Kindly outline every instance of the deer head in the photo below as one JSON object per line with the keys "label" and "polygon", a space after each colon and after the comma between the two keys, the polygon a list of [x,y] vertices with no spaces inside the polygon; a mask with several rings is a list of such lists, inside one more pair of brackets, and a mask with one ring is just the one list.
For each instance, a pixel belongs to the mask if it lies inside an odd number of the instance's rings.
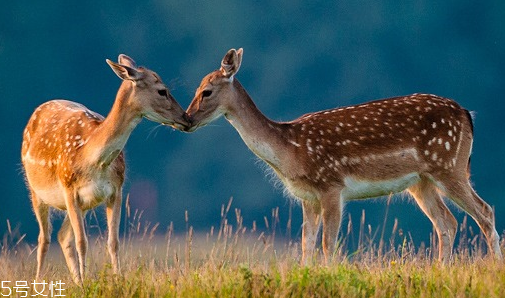
{"label": "deer head", "polygon": [[229,50],[222,60],[220,69],[213,72],[204,77],[195,94],[195,96],[187,110],[187,114],[191,121],[191,125],[187,131],[193,131],[200,127],[204,126],[226,113],[225,111],[232,106],[229,102],[235,100],[239,90],[241,90],[241,86],[235,84],[234,76],[238,71],[240,67],[242,59],[243,49],[241,48],[237,50],[233,49]]}
{"label": "deer head", "polygon": [[124,81],[123,84],[129,84],[131,88],[124,88],[125,92],[130,92],[132,93],[127,104],[131,109],[136,111],[138,115],[152,121],[168,125],[181,130],[185,129],[188,124],[184,111],[171,94],[158,75],[154,72],[148,69],[142,67],[138,67],[133,59],[125,55],[121,54],[118,58],[118,64],[110,60],[106,60],[118,77]]}

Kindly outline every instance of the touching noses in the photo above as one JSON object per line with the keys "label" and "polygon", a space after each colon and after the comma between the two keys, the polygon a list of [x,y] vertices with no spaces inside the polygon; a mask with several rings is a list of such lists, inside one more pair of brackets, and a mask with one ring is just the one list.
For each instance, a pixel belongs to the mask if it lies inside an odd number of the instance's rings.
{"label": "touching noses", "polygon": [[193,118],[191,114],[185,112],[183,115],[183,119],[190,125],[188,126],[191,126],[193,122]]}

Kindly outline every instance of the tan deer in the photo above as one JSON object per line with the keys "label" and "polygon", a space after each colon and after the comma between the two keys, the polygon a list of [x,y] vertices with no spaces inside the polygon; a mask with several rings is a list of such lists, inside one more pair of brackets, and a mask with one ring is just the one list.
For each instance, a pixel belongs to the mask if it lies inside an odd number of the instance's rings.
{"label": "tan deer", "polygon": [[45,256],[48,250],[51,235],[50,208],[65,210],[66,214],[58,238],[69,269],[75,282],[81,285],[84,278],[87,244],[83,218],[87,210],[105,202],[108,231],[108,248],[114,272],[119,273],[118,244],[118,233],[120,220],[122,196],[122,188],[125,172],[125,159],[122,151],[131,133],[143,117],[156,122],[166,124],[182,130],[187,124],[185,113],[156,73],[143,67],[137,67],[133,59],[125,55],[120,55],[117,63],[107,60],[111,68],[123,81],[119,89],[112,109],[106,118],[77,103],[64,100],[53,100],[40,105],[33,113],[24,131],[22,147],[22,160],[34,210],[40,229],[37,252],[37,279],[40,278]]}
{"label": "tan deer", "polygon": [[308,114],[289,122],[276,122],[269,119],[260,112],[235,76],[241,65],[243,50],[231,49],[223,58],[220,69],[212,72],[204,77],[187,111],[191,124],[189,132],[207,124],[222,115],[233,125],[249,148],[272,168],[290,193],[301,200],[303,211],[302,246],[302,264],[306,264],[313,254],[318,230],[322,219],[322,244],[325,260],[329,261],[334,250],[345,201],[388,195],[406,190],[412,195],[421,209],[433,223],[439,238],[439,260],[450,259],[458,222],[443,201],[442,196],[449,198],[476,220],[486,237],[490,251],[498,258],[502,258],[496,229],[493,209],[476,194],[469,181],[469,161],[473,137],[473,125],[470,113],[451,100],[433,95],[419,94],[374,101],[358,105],[332,109]]}

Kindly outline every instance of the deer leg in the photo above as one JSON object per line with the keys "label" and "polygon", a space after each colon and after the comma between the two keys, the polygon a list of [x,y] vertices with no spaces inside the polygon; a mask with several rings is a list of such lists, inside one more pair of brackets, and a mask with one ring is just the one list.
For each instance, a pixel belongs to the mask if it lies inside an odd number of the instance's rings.
{"label": "deer leg", "polygon": [[36,280],[40,280],[41,272],[47,252],[48,251],[51,239],[51,233],[52,227],[49,218],[49,206],[39,200],[34,191],[30,189],[31,195],[31,199],[33,207],[39,226],[39,231],[37,253],[37,265]]}
{"label": "deer leg", "polygon": [[302,200],[303,219],[302,232],[302,256],[301,265],[308,265],[310,260],[313,256],[316,242],[317,238],[317,234],[320,226],[320,218],[321,212],[320,203],[315,201],[310,201]]}
{"label": "deer leg", "polygon": [[87,249],[87,239],[85,234],[84,219],[83,212],[78,204],[77,195],[70,191],[66,193],[66,198],[67,215],[69,219],[73,232],[75,239],[75,243],[77,251],[79,262],[79,268],[81,283],[84,279],[85,275],[85,265]]}
{"label": "deer leg", "polygon": [[81,284],[82,282],[79,270],[78,259],[77,254],[75,248],[75,241],[73,232],[68,215],[66,215],[61,227],[60,231],[58,233],[58,240],[65,258],[68,267],[73,279],[76,284]]}
{"label": "deer leg", "polygon": [[409,193],[413,196],[418,205],[430,220],[434,226],[439,240],[439,260],[444,262],[450,260],[452,254],[452,250],[457,230],[457,222],[455,218],[444,202],[436,187],[425,178],[418,183],[408,189]]}
{"label": "deer leg", "polygon": [[495,219],[494,212],[491,206],[489,205],[478,196],[466,178],[462,178],[460,179],[454,179],[442,184],[446,195],[471,216],[477,223],[485,236],[486,237],[489,249],[497,259],[502,259],[502,255],[499,243],[499,236],[495,227]]}
{"label": "deer leg", "polygon": [[340,195],[340,191],[334,191],[324,194],[321,198],[322,220],[323,224],[322,245],[326,264],[329,264],[330,261],[334,252],[341,221],[342,213],[342,199]]}
{"label": "deer leg", "polygon": [[108,248],[111,259],[113,270],[116,275],[120,272],[120,268],[118,255],[119,247],[119,227],[121,215],[121,211],[122,193],[120,189],[108,203],[106,209],[106,213],[108,228]]}

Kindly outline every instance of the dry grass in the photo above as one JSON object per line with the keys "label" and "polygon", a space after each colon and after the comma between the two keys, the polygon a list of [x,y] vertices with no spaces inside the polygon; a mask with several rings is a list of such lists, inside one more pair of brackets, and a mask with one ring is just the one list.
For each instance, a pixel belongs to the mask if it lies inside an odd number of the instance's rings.
{"label": "dry grass", "polygon": [[[365,225],[364,213],[360,221],[359,245],[355,251],[349,251],[348,243],[350,228],[344,235],[329,266],[321,265],[321,256],[315,258],[313,266],[299,267],[300,249],[298,243],[290,243],[285,239],[276,240],[274,232],[261,233],[253,227],[243,227],[240,209],[231,214],[231,203],[222,208],[220,227],[201,235],[195,235],[189,224],[185,235],[174,235],[172,227],[168,227],[164,237],[156,236],[159,226],[141,222],[141,213],[126,211],[125,226],[121,249],[122,275],[116,276],[112,272],[105,246],[105,234],[88,222],[88,230],[96,228],[99,234],[90,241],[88,263],[88,276],[82,289],[72,283],[57,244],[53,243],[45,268],[45,281],[63,281],[64,295],[74,297],[505,297],[505,263],[495,261],[484,253],[485,244],[481,235],[471,235],[463,222],[453,262],[449,264],[442,264],[432,259],[437,243],[434,238],[426,247],[414,247],[408,236],[396,230],[396,224],[391,232],[375,231]],[[35,247],[24,242],[19,232],[9,228],[1,244],[0,261],[0,281],[11,281],[10,285],[15,295],[14,281],[26,280],[30,284],[33,280],[36,264]],[[276,211],[268,221],[270,231],[275,231]],[[384,234],[390,234],[389,239],[385,239]]]}

